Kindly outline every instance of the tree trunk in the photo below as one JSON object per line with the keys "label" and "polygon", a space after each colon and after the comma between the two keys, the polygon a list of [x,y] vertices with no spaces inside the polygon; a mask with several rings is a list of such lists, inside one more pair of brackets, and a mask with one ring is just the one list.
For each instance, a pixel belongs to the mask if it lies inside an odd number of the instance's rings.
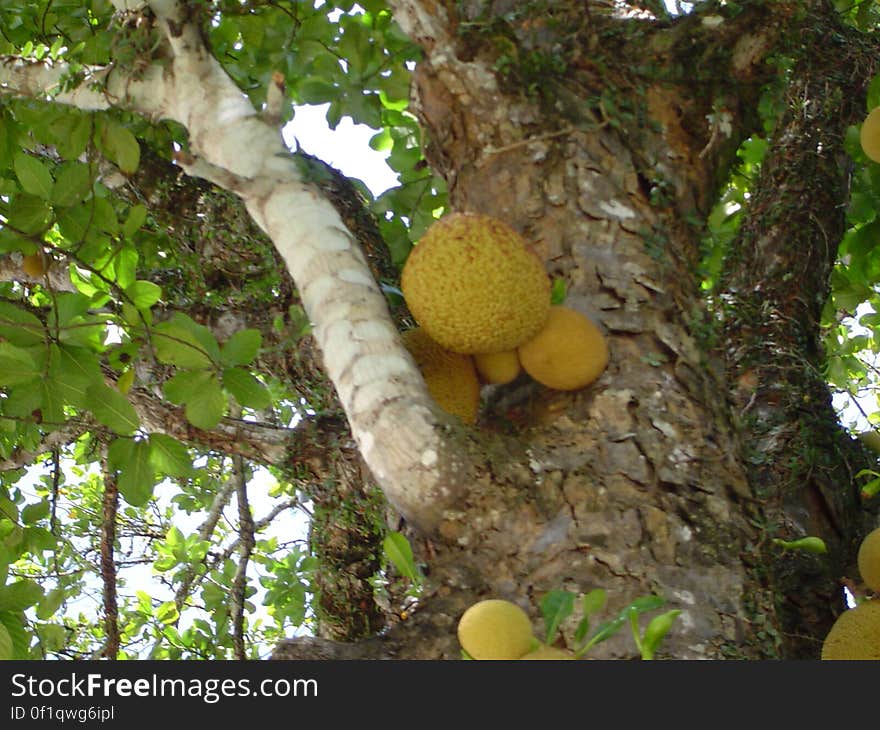
{"label": "tree trunk", "polygon": [[[524,379],[492,394],[474,436],[478,474],[468,494],[443,520],[423,556],[431,574],[419,611],[380,638],[330,653],[334,656],[459,657],[454,625],[466,606],[481,597],[503,597],[521,604],[537,622],[539,600],[550,589],[607,590],[612,611],[645,594],[658,593],[682,613],[663,646],[663,655],[676,658],[817,657],[822,638],[844,604],[839,579],[853,573],[854,545],[865,529],[853,476],[869,462],[837,423],[821,371],[818,322],[843,225],[845,167],[841,141],[847,125],[862,121],[864,90],[877,54],[839,25],[829,3],[750,2],[738,14],[719,7],[665,24],[649,24],[617,15],[600,3],[491,3],[445,3],[398,0],[392,4],[401,27],[424,47],[426,56],[416,71],[413,95],[429,139],[428,160],[447,180],[453,210],[489,213],[512,224],[538,248],[552,277],[565,280],[569,304],[600,322],[610,341],[611,362],[598,383],[575,393],[554,392]],[[767,60],[771,52],[787,52],[795,61],[785,98],[790,108],[777,128],[746,224],[726,259],[721,296],[710,301],[699,290],[700,239],[707,216],[743,139],[759,130],[756,110],[762,86],[775,75]],[[772,540],[820,536],[830,548],[825,555],[783,552]],[[590,654],[602,658],[638,657],[631,639],[622,633]],[[316,648],[293,642],[279,646],[276,657],[309,655]],[[828,104],[828,88],[841,92]]]}

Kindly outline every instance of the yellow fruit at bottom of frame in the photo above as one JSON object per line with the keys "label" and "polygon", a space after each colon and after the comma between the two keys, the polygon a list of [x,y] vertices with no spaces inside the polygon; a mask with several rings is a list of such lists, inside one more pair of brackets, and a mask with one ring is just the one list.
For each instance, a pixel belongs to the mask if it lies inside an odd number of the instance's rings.
{"label": "yellow fruit at bottom of frame", "polygon": [[855,608],[844,611],[837,619],[824,640],[821,652],[821,660],[880,660],[880,601],[872,600],[858,604]]}
{"label": "yellow fruit at bottom of frame", "polygon": [[529,652],[535,642],[531,622],[523,609],[509,601],[498,599],[487,599],[474,604],[466,610],[459,621],[457,633],[462,648],[475,660],[517,660]]}

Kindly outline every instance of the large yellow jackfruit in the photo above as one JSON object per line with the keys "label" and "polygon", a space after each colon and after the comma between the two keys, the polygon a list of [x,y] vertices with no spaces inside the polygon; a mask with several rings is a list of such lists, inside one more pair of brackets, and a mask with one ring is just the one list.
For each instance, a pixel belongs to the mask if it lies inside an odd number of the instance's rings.
{"label": "large yellow jackfruit", "polygon": [[873,591],[880,592],[880,527],[867,534],[861,544],[857,556],[857,562],[860,574],[864,583]]}
{"label": "large yellow jackfruit", "polygon": [[849,610],[844,611],[837,619],[824,640],[821,655],[822,660],[880,660],[880,601],[866,601]]}
{"label": "large yellow jackfruit", "polygon": [[550,388],[558,390],[572,390],[582,388],[596,380],[607,366],[609,353],[605,337],[591,320],[580,312],[565,306],[559,305],[552,307],[545,325],[539,333],[518,348],[519,359],[524,370],[535,380]]}
{"label": "large yellow jackfruit", "polygon": [[458,416],[464,423],[471,424],[475,423],[479,409],[480,393],[480,385],[472,358],[468,356],[448,351],[431,338],[423,328],[415,328],[403,333],[401,337],[404,345],[413,357],[421,372],[431,395],[441,408],[450,414]]}
{"label": "large yellow jackfruit", "polygon": [[418,323],[433,339],[451,351],[469,354],[498,352],[514,349],[539,331],[545,322],[550,305],[550,282],[541,262],[524,238],[508,225],[490,216],[468,213],[452,213],[433,224],[410,253],[401,274],[401,286],[406,303]]}

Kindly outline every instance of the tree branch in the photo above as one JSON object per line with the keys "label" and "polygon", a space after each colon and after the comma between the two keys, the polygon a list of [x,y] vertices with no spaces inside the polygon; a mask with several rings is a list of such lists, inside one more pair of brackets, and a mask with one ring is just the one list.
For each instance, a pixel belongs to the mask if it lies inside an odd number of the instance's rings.
{"label": "tree branch", "polygon": [[233,625],[233,650],[235,658],[239,660],[246,660],[246,652],[244,626],[244,611],[247,583],[247,569],[255,543],[255,527],[248,500],[247,489],[248,484],[245,475],[245,465],[241,457],[233,457],[234,480],[238,507],[239,559],[231,590],[231,610]]}
{"label": "tree branch", "polygon": [[117,589],[117,574],[114,553],[116,538],[116,519],[119,500],[119,495],[116,480],[107,462],[107,447],[102,445],[102,455],[101,466],[104,485],[102,508],[101,539],[100,543],[101,561],[101,574],[103,586],[103,602],[105,617],[105,628],[106,640],[102,655],[109,659],[116,659],[120,648],[120,634],[118,622]]}

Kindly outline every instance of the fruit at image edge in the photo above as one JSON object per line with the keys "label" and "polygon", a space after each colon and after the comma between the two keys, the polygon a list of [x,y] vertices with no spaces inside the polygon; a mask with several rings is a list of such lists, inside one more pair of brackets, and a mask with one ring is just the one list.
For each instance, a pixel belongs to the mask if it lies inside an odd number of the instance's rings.
{"label": "fruit at image edge", "polygon": [[870,112],[862,124],[860,131],[860,143],[863,151],[868,158],[875,162],[880,162],[880,106]]}
{"label": "fruit at image edge", "polygon": [[451,213],[433,224],[412,249],[401,273],[401,287],[406,303],[417,323],[439,344],[450,351],[466,354],[495,353],[513,349],[540,331],[549,312],[551,284],[542,262],[523,237],[507,224],[489,216],[470,213]]}
{"label": "fruit at image edge", "polygon": [[880,660],[880,601],[874,600],[864,602],[851,609],[844,611],[837,619],[824,640],[821,653],[821,660]]}
{"label": "fruit at image edge", "polygon": [[862,580],[868,588],[875,592],[880,592],[880,527],[867,534],[861,544],[857,556],[858,567]]}
{"label": "fruit at image edge", "polygon": [[474,604],[466,610],[459,621],[457,630],[459,642],[468,655],[477,660],[518,660],[531,650],[535,641],[530,620],[524,610],[512,602],[499,599],[487,599]]}

